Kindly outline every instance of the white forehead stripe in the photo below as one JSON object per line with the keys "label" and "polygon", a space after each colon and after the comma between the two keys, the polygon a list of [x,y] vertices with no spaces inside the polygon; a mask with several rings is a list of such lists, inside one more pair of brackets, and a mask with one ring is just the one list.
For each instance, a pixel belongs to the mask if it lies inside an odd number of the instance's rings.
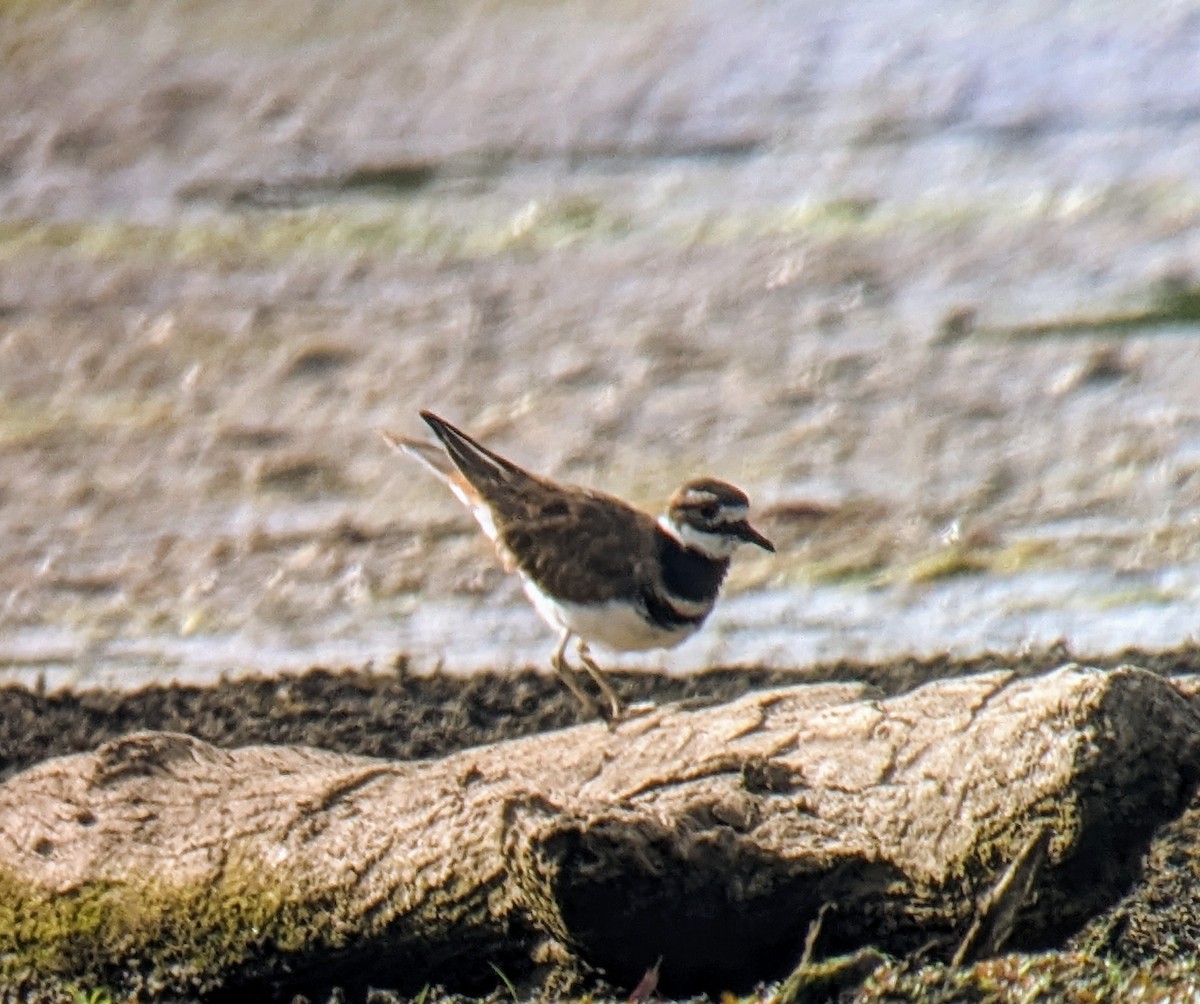
{"label": "white forehead stripe", "polygon": [[696,550],[714,559],[722,559],[730,557],[743,542],[739,539],[719,532],[705,532],[687,524],[678,523],[665,514],[658,521],[663,530],[685,547]]}

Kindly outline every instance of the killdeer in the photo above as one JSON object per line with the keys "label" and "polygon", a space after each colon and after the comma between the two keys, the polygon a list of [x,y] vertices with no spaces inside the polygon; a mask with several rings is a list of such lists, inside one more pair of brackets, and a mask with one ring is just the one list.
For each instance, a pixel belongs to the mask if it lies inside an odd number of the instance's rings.
{"label": "killdeer", "polygon": [[505,570],[518,573],[527,596],[542,618],[559,633],[551,664],[565,686],[588,711],[600,710],[565,658],[569,641],[576,636],[578,658],[608,704],[611,721],[622,717],[622,702],[588,651],[591,642],[619,652],[674,647],[698,630],[714,606],[732,556],[740,544],[749,543],[773,552],[774,545],[748,522],[749,498],[735,486],[712,478],[689,480],[671,496],[666,512],[657,518],[614,496],[586,488],[564,485],[531,473],[485,447],[437,415],[425,410],[420,413],[441,445],[383,433],[390,445],[415,457],[436,474],[469,509],[497,549]]}

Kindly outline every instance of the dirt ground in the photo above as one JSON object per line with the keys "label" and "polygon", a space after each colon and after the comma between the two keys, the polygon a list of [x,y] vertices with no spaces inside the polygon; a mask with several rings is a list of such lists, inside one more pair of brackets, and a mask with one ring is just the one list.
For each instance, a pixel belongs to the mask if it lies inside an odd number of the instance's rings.
{"label": "dirt ground", "polygon": [[[39,693],[15,684],[0,689],[0,781],[44,758],[89,750],[114,738],[143,729],[185,732],[225,748],[264,743],[308,745],[353,754],[403,760],[434,758],[468,747],[567,726],[585,720],[580,707],[552,677],[537,671],[497,674],[413,676],[399,663],[392,672],[313,669],[299,676],[237,680],[217,686],[155,685],[131,692],[96,691]],[[1030,675],[1058,667],[1069,653],[1056,650],[1028,653],[1017,659],[996,655],[963,662],[947,659],[880,664],[842,663],[796,672],[739,668],[683,677],[667,677],[644,673],[613,674],[613,681],[628,701],[720,703],[751,690],[814,680],[870,682],[882,694],[897,694],[931,680],[1004,668]],[[1170,652],[1124,652],[1107,665],[1133,664],[1170,676],[1200,672],[1200,649],[1192,647]]]}
{"label": "dirt ground", "polygon": [[[466,747],[563,727],[585,720],[580,707],[554,679],[540,672],[415,677],[399,668],[393,673],[314,669],[300,676],[235,681],[219,686],[156,685],[126,694],[97,690],[40,694],[21,686],[0,687],[0,781],[46,757],[89,750],[116,737],[141,729],[181,731],[225,747],[267,743],[310,745],[348,753],[404,760],[438,757]],[[798,673],[737,668],[681,678],[638,673],[612,675],[623,697],[630,700],[717,702],[731,700],[750,689],[784,685],[797,680]],[[822,680],[871,680],[882,693],[896,693],[932,679],[1005,667],[1030,674],[1062,665],[1062,652],[1029,653],[1019,661],[990,656],[966,663],[943,660],[882,665],[842,664],[819,668],[815,675]],[[1170,653],[1129,653],[1113,663],[1129,662],[1170,674],[1200,671],[1200,651],[1189,649]]]}

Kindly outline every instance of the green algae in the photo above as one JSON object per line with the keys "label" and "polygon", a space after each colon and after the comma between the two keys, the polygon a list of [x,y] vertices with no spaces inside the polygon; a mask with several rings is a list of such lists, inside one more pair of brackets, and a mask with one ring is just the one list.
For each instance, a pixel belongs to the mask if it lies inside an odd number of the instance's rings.
{"label": "green algae", "polygon": [[123,994],[141,988],[156,992],[204,992],[271,969],[273,958],[339,948],[345,941],[344,926],[338,923],[336,903],[288,897],[282,886],[271,883],[263,868],[228,867],[217,882],[178,887],[148,876],[145,881],[92,883],[60,893],[32,886],[9,873],[0,873],[0,984],[45,992],[76,986],[105,986]]}
{"label": "green algae", "polygon": [[890,577],[915,584],[933,582],[961,575],[984,573],[996,575],[1015,575],[1032,567],[1052,564],[1054,545],[1040,541],[1017,541],[1004,547],[984,547],[965,544],[951,544],[917,558],[906,566],[895,571]]}
{"label": "green algae", "polygon": [[191,200],[217,209],[186,214],[165,225],[112,217],[78,221],[12,220],[0,222],[0,263],[28,253],[69,250],[91,260],[170,261],[180,265],[216,261],[224,267],[267,266],[303,256],[359,254],[380,258],[403,254],[455,260],[606,244],[634,238],[674,247],[729,245],[766,237],[869,237],[901,232],[927,233],[950,232],[1012,214],[1012,206],[924,201],[883,206],[842,198],[714,211],[679,195],[677,203],[655,205],[651,210],[627,208],[600,183],[528,198],[496,194],[474,197],[456,193],[456,182],[440,183],[435,165],[401,165],[269,185],[260,182],[202,186],[189,194]]}
{"label": "green algae", "polygon": [[[1118,338],[1147,334],[1163,328],[1191,327],[1200,324],[1200,284],[1189,277],[1171,276],[1152,284],[1139,298],[1143,305],[1125,309],[1100,307],[1096,309],[1008,325],[983,326],[973,329],[980,336],[1019,341],[1058,337],[1095,338],[1099,337]],[[1118,376],[1120,372],[1102,375]]]}
{"label": "green algae", "polygon": [[915,967],[902,963],[887,965],[875,971],[859,989],[854,999],[862,1004],[942,1001],[1006,1003],[1011,1002],[1052,1001],[1068,1004],[1095,1004],[1112,1001],[1193,1001],[1200,997],[1200,972],[1195,959],[1154,963],[1136,966],[1119,963],[1105,957],[1071,952],[1050,952],[1037,954],[1007,954],[962,967],[935,965]]}
{"label": "green algae", "polygon": [[29,398],[11,399],[0,394],[0,446],[44,445],[69,431],[75,433],[103,434],[115,429],[144,429],[168,427],[175,424],[175,404],[164,394],[115,394],[84,397]]}
{"label": "green algae", "polygon": [[164,226],[119,219],[65,222],[27,220],[0,222],[0,263],[33,253],[69,251],[89,260],[166,261],[182,265],[217,261],[224,267],[262,267],[294,260],[298,256],[340,256],[351,252],[381,259],[397,254],[451,258],[485,257],[512,251],[551,250],[579,243],[607,241],[624,236],[633,226],[625,216],[608,210],[602,200],[582,195],[558,197],[456,216],[432,198],[378,201],[335,199],[310,208],[246,209],[232,215],[195,215]]}

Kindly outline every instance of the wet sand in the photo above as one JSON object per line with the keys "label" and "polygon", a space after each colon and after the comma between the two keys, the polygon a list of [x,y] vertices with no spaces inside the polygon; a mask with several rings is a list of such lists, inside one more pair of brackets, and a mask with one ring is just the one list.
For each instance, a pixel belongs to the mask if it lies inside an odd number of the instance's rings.
{"label": "wet sand", "polygon": [[1200,114],[1192,85],[1200,22],[1187,7],[1041,6],[834,5],[438,4],[165,5],[17,4],[0,19],[0,623],[3,771],[144,727],[185,729],[217,743],[302,742],[376,755],[414,758],[575,721],[577,714],[544,671],[550,640],[467,517],[443,489],[384,447],[378,429],[418,434],[417,408],[433,406],[532,469],[658,506],[684,477],[710,472],[746,487],[780,553],[741,559],[711,625],[678,652],[612,662],[627,695],[722,697],[778,679],[866,678],[888,690],[991,664],[1043,669],[1068,657],[1191,672],[1200,577]]}
{"label": "wet sand", "polygon": [[712,472],[746,487],[781,553],[743,558],[710,630],[677,652],[628,665],[686,673],[729,662],[799,668],[811,662],[1010,650],[1062,641],[1089,655],[1186,643],[1200,588],[1200,418],[1195,175],[1200,121],[1182,89],[1196,27],[1181,9],[1155,22],[1112,7],[1053,13],[1016,6],[998,23],[981,9],[947,20],[930,6],[692,11],[688,6],[472,4],[455,12],[359,3],[329,13],[312,5],[246,18],[220,7],[37,5],[7,14],[0,198],[0,674],[49,686],[120,685],[408,659],[415,669],[471,672],[542,664],[548,639],[453,499],[380,443],[378,428],[418,433],[417,407],[434,406],[534,470],[619,492],[653,509],[687,476]]}

